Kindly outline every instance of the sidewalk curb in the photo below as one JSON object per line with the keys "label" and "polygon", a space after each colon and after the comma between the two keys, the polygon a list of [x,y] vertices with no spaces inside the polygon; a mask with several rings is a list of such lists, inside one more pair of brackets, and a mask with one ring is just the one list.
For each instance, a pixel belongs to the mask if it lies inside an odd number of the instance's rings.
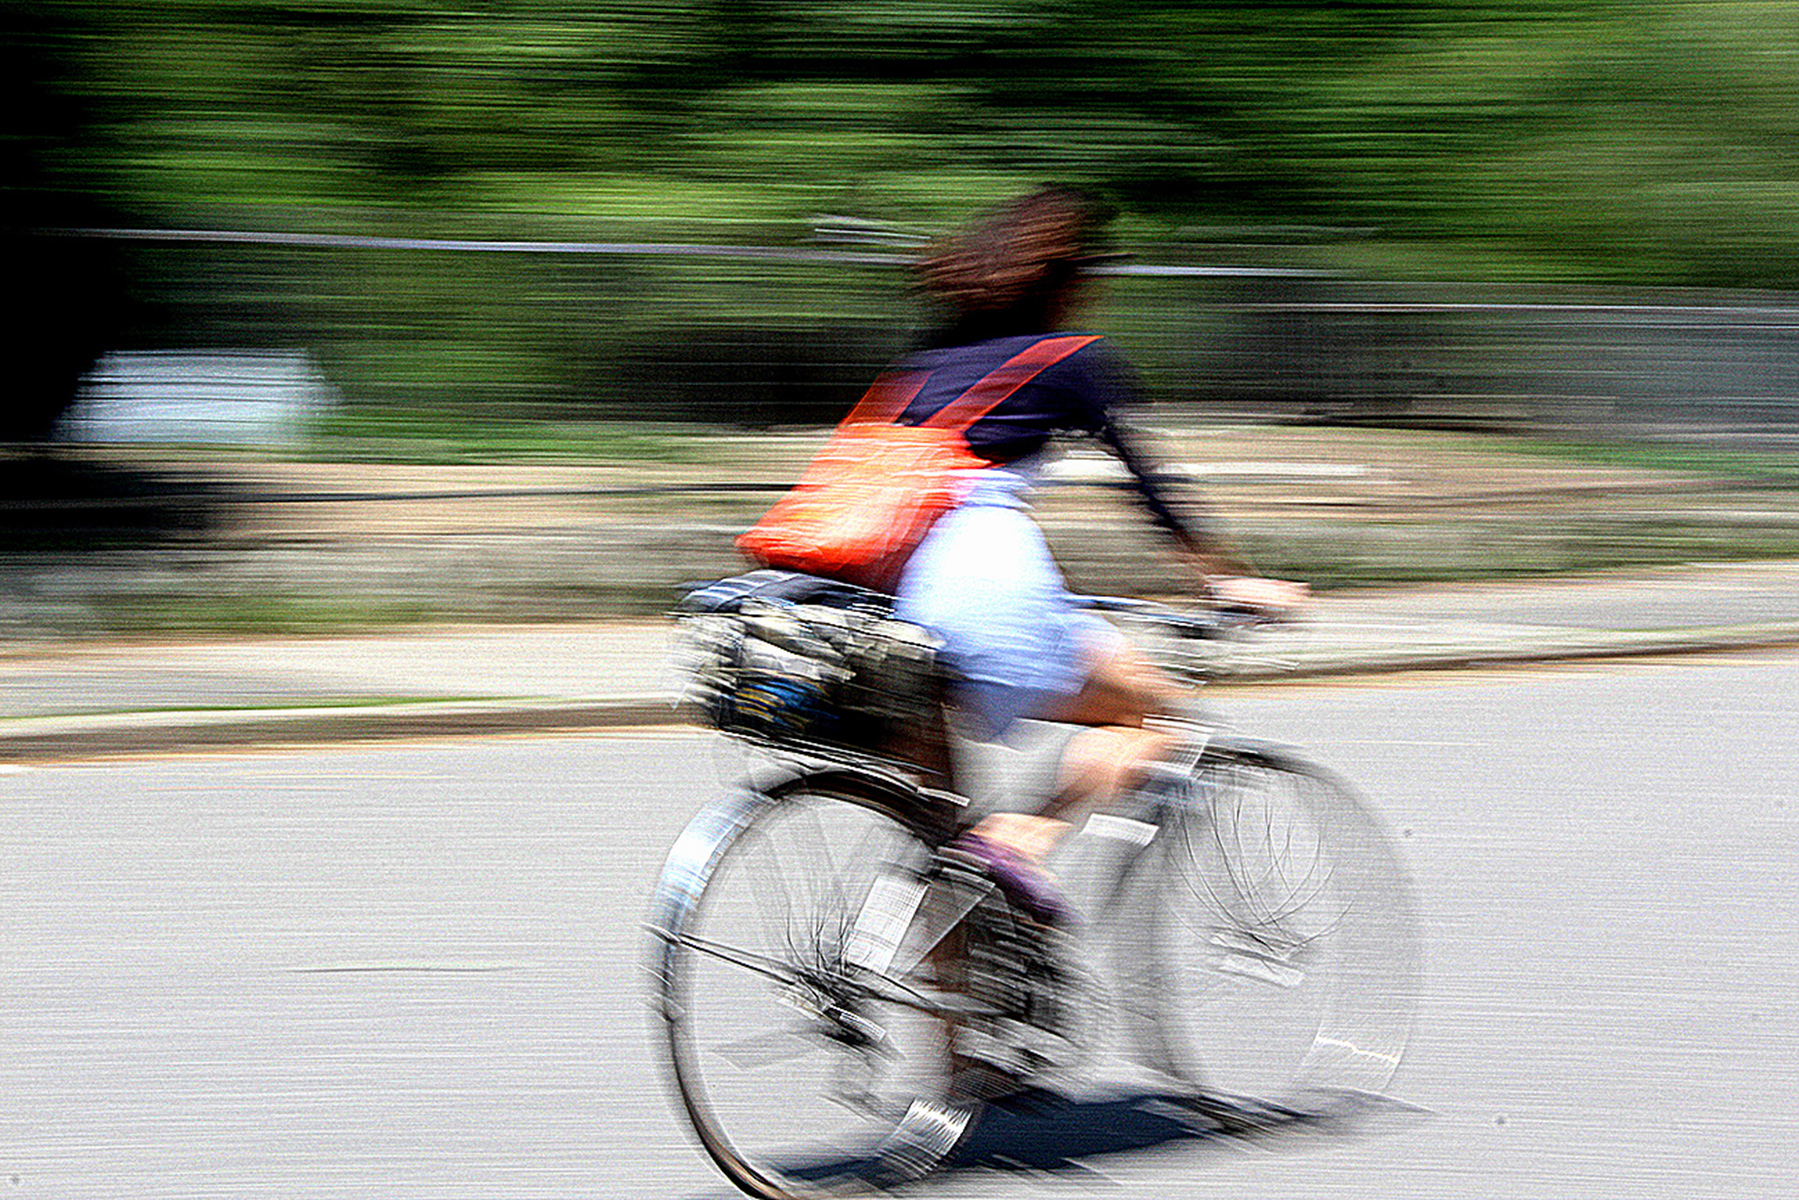
{"label": "sidewalk curb", "polygon": [[[11,764],[447,736],[478,736],[684,725],[690,721],[662,694],[599,698],[404,703],[338,707],[120,713],[72,717],[20,718],[0,722],[0,763]],[[1219,684],[1275,683],[1423,671],[1490,668],[1594,660],[1711,653],[1799,646],[1799,622],[1673,631],[1601,632],[1481,646],[1458,645],[1309,653],[1287,662],[1259,661],[1219,672]]]}
{"label": "sidewalk curb", "polygon": [[298,745],[447,736],[477,736],[680,724],[683,720],[664,697],[637,696],[587,700],[458,702],[192,712],[121,713],[79,717],[23,718],[0,723],[0,762],[18,763]]}
{"label": "sidewalk curb", "polygon": [[1216,679],[1221,683],[1257,683],[1440,670],[1475,669],[1577,661],[1708,654],[1799,645],[1799,622],[1776,623],[1677,630],[1615,631],[1526,635],[1485,645],[1463,643],[1379,650],[1315,652],[1279,665],[1255,665],[1222,671]]}

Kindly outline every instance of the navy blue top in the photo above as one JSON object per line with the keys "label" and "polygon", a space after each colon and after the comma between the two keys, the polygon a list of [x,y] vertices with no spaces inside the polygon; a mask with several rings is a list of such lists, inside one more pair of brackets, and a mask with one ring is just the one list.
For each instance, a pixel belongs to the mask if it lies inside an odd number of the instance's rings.
{"label": "navy blue top", "polygon": [[[1176,507],[1166,479],[1155,476],[1156,462],[1144,452],[1120,412],[1136,403],[1138,390],[1128,365],[1104,340],[1091,343],[1042,371],[968,428],[965,437],[971,452],[999,466],[1040,452],[1058,432],[1094,436],[1129,469],[1136,492],[1159,526],[1198,545],[1208,541],[1204,522],[1190,501]],[[941,410],[1010,358],[1050,334],[995,338],[966,345],[934,348],[915,352],[895,364],[898,371],[928,373],[923,387],[900,416],[900,424],[917,425]]]}

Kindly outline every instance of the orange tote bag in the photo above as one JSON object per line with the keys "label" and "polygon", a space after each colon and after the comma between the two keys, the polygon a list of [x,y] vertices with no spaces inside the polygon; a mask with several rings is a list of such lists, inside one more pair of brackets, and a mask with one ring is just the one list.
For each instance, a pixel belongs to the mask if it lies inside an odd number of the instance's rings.
{"label": "orange tote bag", "polygon": [[1047,368],[1097,339],[1089,335],[1044,338],[1019,352],[918,427],[894,423],[927,382],[925,373],[889,374],[879,379],[809,466],[801,481],[735,542],[742,552],[763,565],[815,574],[891,592],[911,554],[934,522],[962,500],[975,472],[992,464],[969,451],[964,434],[975,422]]}

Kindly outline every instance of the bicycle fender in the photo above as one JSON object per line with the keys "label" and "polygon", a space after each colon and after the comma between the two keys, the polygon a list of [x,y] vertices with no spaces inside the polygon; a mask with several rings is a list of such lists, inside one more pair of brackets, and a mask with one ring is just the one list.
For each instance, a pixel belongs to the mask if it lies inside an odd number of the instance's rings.
{"label": "bicycle fender", "polygon": [[859,766],[851,767],[826,766],[792,770],[783,779],[757,787],[761,793],[777,799],[789,791],[803,787],[839,791],[859,796],[888,808],[899,818],[908,819],[921,831],[928,831],[952,819],[967,802],[949,793],[924,788],[900,775]]}
{"label": "bicycle fender", "polygon": [[1316,770],[1315,766],[1306,759],[1299,748],[1291,744],[1245,735],[1221,732],[1208,737],[1201,757],[1214,756],[1228,756],[1306,770]]}

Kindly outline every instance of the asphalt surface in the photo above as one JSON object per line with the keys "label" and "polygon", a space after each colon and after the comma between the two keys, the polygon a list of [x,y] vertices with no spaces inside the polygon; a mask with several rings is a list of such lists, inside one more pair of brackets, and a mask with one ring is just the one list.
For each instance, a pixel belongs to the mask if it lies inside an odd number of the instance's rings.
{"label": "asphalt surface", "polygon": [[[664,1080],[643,968],[650,889],[679,830],[745,768],[721,738],[673,729],[548,737],[446,739],[20,767],[0,772],[0,1196],[351,1200],[724,1200],[737,1195],[699,1151]],[[1799,754],[1799,653],[1786,651],[1233,690],[1214,699],[1242,732],[1292,742],[1353,781],[1387,828],[1413,880],[1426,966],[1414,1034],[1385,1106],[1363,1120],[1246,1142],[1187,1134],[1152,1105],[1071,1104],[1010,1127],[998,1154],[916,1188],[917,1200],[1352,1200],[1618,1200],[1622,1197],[1758,1200],[1799,1195],[1791,1128],[1799,1100],[1799,911],[1791,902]],[[1254,1046],[1264,1026],[1252,1016],[1229,1031]],[[785,1061],[772,1068],[771,1104],[780,1099]]]}
{"label": "asphalt surface", "polygon": [[[667,666],[669,626],[661,622],[593,622],[424,628],[367,636],[96,643],[52,642],[14,644],[0,651],[0,763],[196,750],[243,745],[322,743],[377,738],[677,724]],[[1225,650],[1220,666],[1226,678],[1267,681],[1427,669],[1714,651],[1799,644],[1799,561],[1702,565],[1637,573],[1320,596],[1299,621]]]}

